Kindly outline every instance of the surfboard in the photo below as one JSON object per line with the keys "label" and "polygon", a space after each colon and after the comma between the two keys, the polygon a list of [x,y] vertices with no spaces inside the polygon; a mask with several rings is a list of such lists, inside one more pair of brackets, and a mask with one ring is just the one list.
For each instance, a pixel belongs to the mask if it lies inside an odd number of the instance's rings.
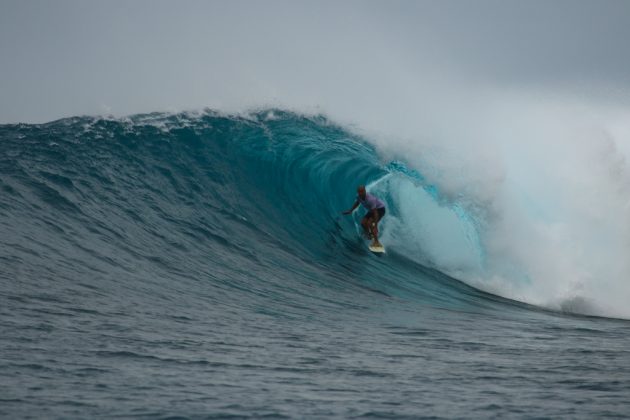
{"label": "surfboard", "polygon": [[374,253],[380,254],[381,253],[385,253],[385,249],[382,245],[380,246],[373,246],[371,245],[367,248]]}

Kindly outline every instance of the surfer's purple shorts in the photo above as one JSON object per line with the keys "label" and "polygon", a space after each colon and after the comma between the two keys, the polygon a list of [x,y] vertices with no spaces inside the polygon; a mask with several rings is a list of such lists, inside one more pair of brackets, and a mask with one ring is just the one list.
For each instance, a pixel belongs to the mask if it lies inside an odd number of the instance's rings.
{"label": "surfer's purple shorts", "polygon": [[[379,216],[379,221],[385,214],[385,207],[380,207],[382,208],[377,208],[377,212]],[[370,210],[364,217],[364,219],[366,219],[372,216],[372,212]]]}

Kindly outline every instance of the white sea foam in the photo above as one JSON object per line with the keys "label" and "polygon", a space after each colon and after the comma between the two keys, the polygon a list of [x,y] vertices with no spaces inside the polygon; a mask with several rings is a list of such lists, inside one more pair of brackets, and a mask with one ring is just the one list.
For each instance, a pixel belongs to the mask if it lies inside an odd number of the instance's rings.
{"label": "white sea foam", "polygon": [[[630,266],[627,256],[630,252],[630,169],[627,164],[630,148],[630,112],[625,108],[583,103],[567,98],[511,94],[499,94],[486,103],[477,102],[476,107],[463,121],[454,118],[441,130],[439,125],[447,120],[435,120],[430,138],[419,129],[416,141],[409,136],[410,126],[401,136],[377,134],[374,141],[386,157],[401,156],[411,166],[425,175],[429,184],[436,185],[442,194],[442,203],[432,201],[421,187],[408,182],[397,182],[390,197],[400,214],[385,224],[385,233],[396,247],[475,286],[506,297],[555,309],[607,316],[630,318]],[[475,220],[481,249],[476,252],[466,232],[470,223],[457,216],[454,205],[462,206]]]}

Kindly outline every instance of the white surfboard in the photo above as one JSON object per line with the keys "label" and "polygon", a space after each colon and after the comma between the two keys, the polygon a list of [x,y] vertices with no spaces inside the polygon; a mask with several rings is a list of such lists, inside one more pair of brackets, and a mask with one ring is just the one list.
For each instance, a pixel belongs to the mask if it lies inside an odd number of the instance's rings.
{"label": "white surfboard", "polygon": [[374,253],[380,254],[381,253],[385,253],[385,248],[381,245],[379,246],[375,246],[369,245],[369,250],[373,252]]}

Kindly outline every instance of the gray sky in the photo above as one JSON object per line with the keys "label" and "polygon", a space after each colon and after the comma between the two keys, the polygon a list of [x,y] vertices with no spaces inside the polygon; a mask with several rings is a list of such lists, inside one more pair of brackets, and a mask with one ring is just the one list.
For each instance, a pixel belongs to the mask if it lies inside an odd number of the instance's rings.
{"label": "gray sky", "polygon": [[445,89],[455,96],[458,87],[556,90],[626,101],[630,91],[630,0],[573,0],[329,1],[180,1],[0,0],[0,122],[41,122],[70,115],[188,110],[206,107],[233,110],[265,105],[329,112],[371,102],[372,110],[398,103],[401,108],[413,106],[417,97],[436,97]]}

